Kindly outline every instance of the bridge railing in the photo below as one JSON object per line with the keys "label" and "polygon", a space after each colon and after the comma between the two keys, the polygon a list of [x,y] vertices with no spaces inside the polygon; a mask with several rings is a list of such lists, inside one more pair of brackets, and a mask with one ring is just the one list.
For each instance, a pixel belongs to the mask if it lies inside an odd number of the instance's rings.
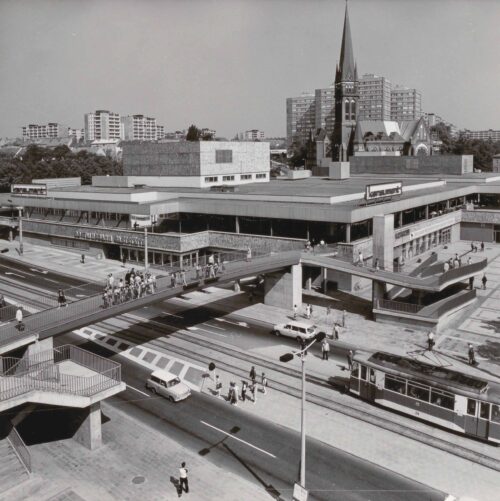
{"label": "bridge railing", "polygon": [[30,474],[32,471],[31,460],[31,456],[27,447],[19,434],[14,425],[10,431],[7,437],[8,440],[26,469]]}
{"label": "bridge railing", "polygon": [[483,260],[456,268],[451,269],[443,273],[439,278],[439,284],[443,284],[450,281],[454,280],[479,272],[485,268],[487,264],[487,258],[483,259]]}
{"label": "bridge railing", "polygon": [[[121,383],[121,366],[115,362],[72,345],[66,345],[54,349],[44,351],[34,356],[19,360],[18,364],[14,364],[18,369],[13,374],[0,376],[0,401],[4,401],[34,390],[64,393],[82,396],[91,396]],[[62,364],[66,361],[70,361],[91,371],[90,376],[85,376],[65,373],[65,368]],[[5,357],[0,357],[2,361]]]}
{"label": "bridge railing", "polygon": [[398,301],[382,299],[376,299],[376,309],[383,309],[398,312],[412,314],[418,314],[419,310],[421,310],[422,306],[415,304]]}
{"label": "bridge railing", "polygon": [[[65,324],[84,317],[90,316],[104,309],[114,309],[125,303],[130,303],[148,296],[153,297],[170,289],[180,294],[200,285],[205,286],[215,283],[227,272],[236,271],[246,268],[249,264],[247,258],[221,263],[218,269],[214,266],[184,270],[165,276],[157,277],[155,285],[148,284],[144,285],[119,288],[115,281],[113,290],[108,289],[106,293],[104,287],[101,293],[69,303],[64,307],[54,307],[35,313],[24,319],[23,329],[21,331],[15,320],[0,328],[0,345],[21,337],[40,333],[51,328]],[[261,255],[256,258],[252,257],[248,260],[255,261],[266,257],[269,255]]]}

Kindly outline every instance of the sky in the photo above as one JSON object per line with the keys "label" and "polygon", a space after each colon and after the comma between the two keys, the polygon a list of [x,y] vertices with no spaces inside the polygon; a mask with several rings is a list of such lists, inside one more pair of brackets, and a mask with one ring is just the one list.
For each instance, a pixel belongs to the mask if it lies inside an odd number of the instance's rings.
{"label": "sky", "polygon": [[[191,123],[216,130],[218,136],[233,137],[237,132],[255,128],[263,130],[267,137],[286,136],[286,98],[332,84],[340,50],[345,4],[344,0],[0,0],[0,137],[20,136],[23,124],[57,122],[82,129],[84,113],[106,109],[125,115],[140,114],[152,116],[169,131],[187,128]],[[461,128],[476,129],[500,129],[500,0],[349,0],[349,12],[355,57],[359,74],[372,73],[385,76],[394,83],[421,90],[423,111],[436,113]]]}

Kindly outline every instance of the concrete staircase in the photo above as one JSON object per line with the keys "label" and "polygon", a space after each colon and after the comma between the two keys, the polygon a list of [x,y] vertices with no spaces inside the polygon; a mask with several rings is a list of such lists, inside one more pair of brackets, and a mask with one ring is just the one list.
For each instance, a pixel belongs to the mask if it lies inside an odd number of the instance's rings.
{"label": "concrete staircase", "polygon": [[0,440],[0,496],[10,489],[28,480],[30,476],[7,438]]}

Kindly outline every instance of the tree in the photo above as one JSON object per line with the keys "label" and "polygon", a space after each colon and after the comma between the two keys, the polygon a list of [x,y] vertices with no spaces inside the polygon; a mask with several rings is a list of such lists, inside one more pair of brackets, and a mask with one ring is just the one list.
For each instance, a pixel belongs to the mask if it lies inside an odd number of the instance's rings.
{"label": "tree", "polygon": [[290,158],[289,157],[289,162],[292,167],[299,167],[304,166],[307,154],[307,146],[304,142],[300,137],[296,136],[293,141],[291,148],[292,154]]}
{"label": "tree", "polygon": [[193,124],[189,126],[186,136],[186,140],[189,141],[199,141],[201,133],[199,129]]}

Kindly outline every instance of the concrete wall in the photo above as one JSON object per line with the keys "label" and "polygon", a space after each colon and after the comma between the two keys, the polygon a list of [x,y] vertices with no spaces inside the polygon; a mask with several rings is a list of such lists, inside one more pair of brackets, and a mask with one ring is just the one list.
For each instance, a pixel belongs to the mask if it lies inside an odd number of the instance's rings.
{"label": "concrete wall", "polygon": [[484,223],[482,224],[462,222],[460,226],[460,239],[463,240],[491,242],[495,241],[494,240],[494,232],[493,225]]}
{"label": "concrete wall", "polygon": [[302,265],[292,265],[290,271],[266,274],[264,284],[264,303],[268,305],[274,306],[292,311],[295,304],[299,309],[302,305]]}
{"label": "concrete wall", "polygon": [[435,155],[433,156],[411,157],[386,157],[388,156],[375,157],[354,156],[350,158],[350,168],[351,174],[377,173],[398,175],[399,174],[431,174],[458,175],[473,172],[473,155]]}
{"label": "concrete wall", "polygon": [[209,245],[212,247],[219,247],[231,249],[247,249],[250,247],[253,251],[266,252],[275,252],[293,250],[302,250],[305,244],[305,240],[277,237],[231,233],[209,231]]}
{"label": "concrete wall", "polygon": [[394,254],[394,245],[395,241],[394,236],[394,217],[393,213],[388,215],[373,215],[373,235],[372,239],[373,243],[373,260],[378,259],[379,261],[379,266],[388,269],[392,269]]}

